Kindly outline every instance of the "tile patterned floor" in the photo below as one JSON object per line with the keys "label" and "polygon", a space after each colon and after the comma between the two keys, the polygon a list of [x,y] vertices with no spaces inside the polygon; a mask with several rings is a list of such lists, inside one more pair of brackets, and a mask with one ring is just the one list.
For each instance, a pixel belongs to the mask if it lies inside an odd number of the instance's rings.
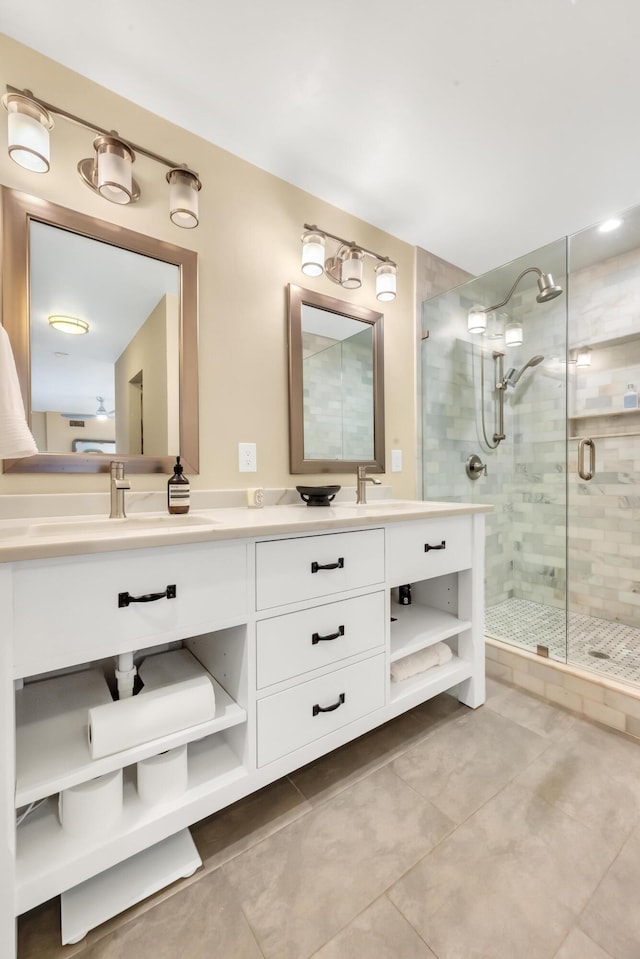
{"label": "tile patterned floor", "polygon": [[116,959],[134,955],[138,959],[340,959],[363,955],[370,959],[637,959],[640,955],[640,913],[636,907],[640,877],[640,743],[490,679],[486,705],[473,712],[444,694],[193,827],[193,834],[205,863],[200,871],[91,932],[85,941],[63,949],[59,944],[59,903],[54,900],[20,919],[19,959]]}
{"label": "tile patterned floor", "polygon": [[566,644],[565,610],[525,600],[510,599],[485,610],[485,631],[487,636],[535,653],[538,643],[548,646],[551,658],[600,673],[622,681],[640,685],[640,629],[614,622],[575,613],[569,613],[569,638]]}

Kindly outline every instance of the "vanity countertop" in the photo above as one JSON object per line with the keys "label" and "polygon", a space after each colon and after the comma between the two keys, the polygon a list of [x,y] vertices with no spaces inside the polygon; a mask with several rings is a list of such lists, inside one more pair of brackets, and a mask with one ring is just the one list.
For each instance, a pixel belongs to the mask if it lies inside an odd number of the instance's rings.
{"label": "vanity countertop", "polygon": [[476,513],[489,512],[493,507],[480,504],[399,500],[374,500],[367,504],[339,503],[326,508],[310,508],[302,504],[273,506],[256,509],[241,507],[195,510],[183,516],[164,513],[135,513],[122,520],[113,520],[99,515],[43,517],[0,521],[0,563],[169,545],[345,529]]}

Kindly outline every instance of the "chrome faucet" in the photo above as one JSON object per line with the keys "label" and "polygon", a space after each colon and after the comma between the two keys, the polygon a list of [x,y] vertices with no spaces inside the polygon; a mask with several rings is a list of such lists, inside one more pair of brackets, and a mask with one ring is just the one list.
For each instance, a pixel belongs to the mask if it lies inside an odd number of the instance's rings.
{"label": "chrome faucet", "polygon": [[366,484],[369,482],[377,485],[381,485],[381,479],[366,475],[367,469],[367,465],[358,465],[357,470],[357,495],[356,504],[366,504]]}
{"label": "chrome faucet", "polygon": [[126,518],[124,498],[124,491],[131,489],[130,484],[124,475],[124,463],[119,461],[111,461],[110,466],[110,514],[109,518]]}

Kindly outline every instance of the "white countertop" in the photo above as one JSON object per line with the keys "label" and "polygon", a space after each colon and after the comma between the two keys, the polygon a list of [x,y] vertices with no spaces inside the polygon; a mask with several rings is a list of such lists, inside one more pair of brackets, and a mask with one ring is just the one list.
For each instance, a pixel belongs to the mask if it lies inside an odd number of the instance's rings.
{"label": "white countertop", "polygon": [[192,510],[184,516],[147,512],[132,514],[123,520],[112,520],[100,515],[32,517],[0,521],[0,562],[6,562],[212,541],[273,536],[317,531],[346,529],[477,513],[490,512],[491,506],[475,504],[377,499],[363,505],[345,502],[333,504],[329,507],[308,507],[301,503],[258,508],[240,507]]}

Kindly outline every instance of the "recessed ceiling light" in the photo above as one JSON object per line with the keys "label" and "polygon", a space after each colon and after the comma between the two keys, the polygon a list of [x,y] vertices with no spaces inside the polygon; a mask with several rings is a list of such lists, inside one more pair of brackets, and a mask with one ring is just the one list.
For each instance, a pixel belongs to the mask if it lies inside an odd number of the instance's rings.
{"label": "recessed ceiling light", "polygon": [[64,315],[52,315],[48,317],[48,322],[51,327],[61,332],[73,335],[78,335],[85,334],[89,331],[89,326],[88,322],[75,317]]}
{"label": "recessed ceiling light", "polygon": [[622,225],[623,221],[621,218],[612,218],[603,222],[599,227],[599,231],[604,233],[613,231],[613,230],[617,229]]}

